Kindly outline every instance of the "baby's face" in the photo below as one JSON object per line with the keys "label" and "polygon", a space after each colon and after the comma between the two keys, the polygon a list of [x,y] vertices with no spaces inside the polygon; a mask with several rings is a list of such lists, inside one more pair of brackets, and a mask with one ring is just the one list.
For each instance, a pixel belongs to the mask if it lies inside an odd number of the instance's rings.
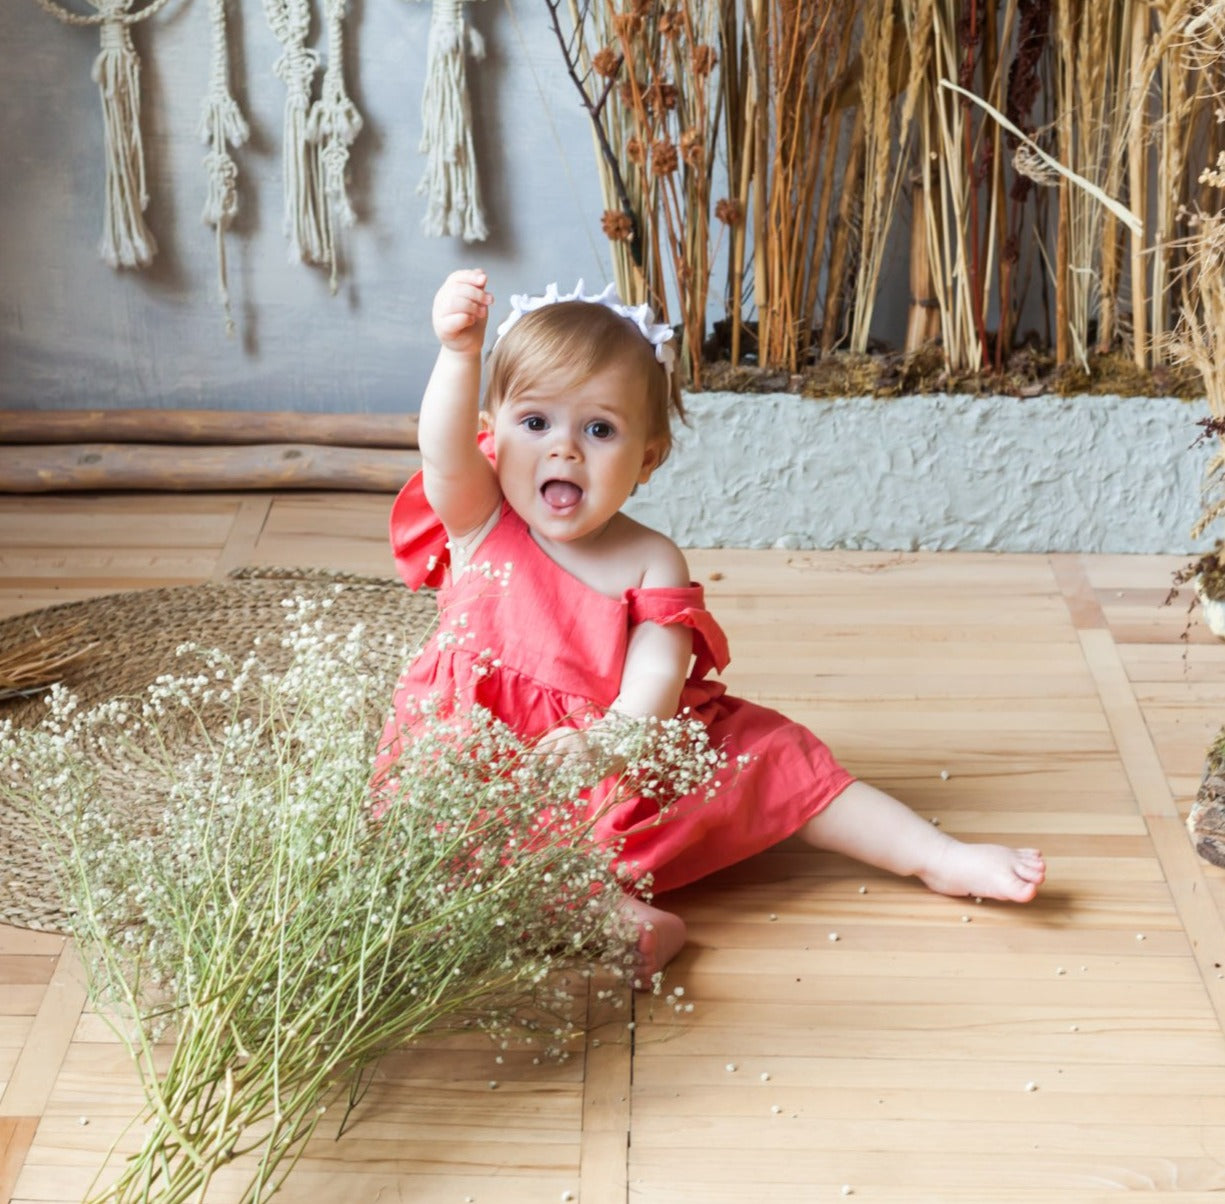
{"label": "baby's face", "polygon": [[494,417],[495,454],[499,484],[509,504],[536,534],[547,540],[576,544],[599,535],[639,483],[645,483],[660,460],[657,445],[648,436],[647,404],[640,376],[630,368],[613,364],[576,385],[563,385],[560,378],[546,378],[529,390],[504,398]]}

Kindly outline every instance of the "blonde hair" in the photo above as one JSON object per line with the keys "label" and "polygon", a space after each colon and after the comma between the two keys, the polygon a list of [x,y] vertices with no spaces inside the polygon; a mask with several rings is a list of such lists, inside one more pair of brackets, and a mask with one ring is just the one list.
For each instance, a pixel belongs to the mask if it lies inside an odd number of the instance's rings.
{"label": "blonde hair", "polygon": [[563,388],[577,386],[614,363],[632,362],[638,366],[647,411],[648,439],[658,447],[661,464],[672,448],[671,415],[685,419],[678,387],[655,356],[654,349],[632,322],[600,304],[577,300],[547,305],[524,314],[496,344],[489,357],[485,404],[491,417],[503,401],[548,376]]}

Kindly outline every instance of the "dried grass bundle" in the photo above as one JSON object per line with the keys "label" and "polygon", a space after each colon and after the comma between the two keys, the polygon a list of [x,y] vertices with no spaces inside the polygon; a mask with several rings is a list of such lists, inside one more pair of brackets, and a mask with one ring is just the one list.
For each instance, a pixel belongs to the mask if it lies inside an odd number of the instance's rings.
{"label": "dried grass bundle", "polygon": [[[860,28],[853,0],[681,0],[667,8],[639,0],[569,0],[569,34],[558,18],[560,0],[546,0],[568,71],[591,118],[607,209],[602,224],[610,240],[618,289],[629,301],[649,300],[683,327],[689,382],[699,389],[711,270],[725,232],[729,234],[727,305],[733,362],[740,359],[748,310],[756,310],[758,363],[796,372],[806,358],[822,305],[821,282],[829,278],[825,325],[833,329],[841,301],[862,155],[852,134],[850,163],[842,175],[842,203],[836,207],[837,161],[845,127],[863,123],[855,108],[863,73],[852,64]],[[728,194],[715,200],[712,188],[716,161],[725,167]],[[752,306],[745,305],[745,279],[752,273]]]}
{"label": "dried grass bundle", "polygon": [[[848,110],[842,98],[853,42],[855,6],[843,0],[803,3],[791,0],[756,5],[746,35],[755,39],[751,62],[756,95],[767,99],[757,107],[758,119],[750,129],[755,217],[754,296],[757,313],[759,361],[764,365],[797,372],[807,358],[817,320],[819,284],[826,263],[840,255],[830,249],[832,195],[835,181],[835,160]],[[853,150],[842,181],[844,199],[858,191],[857,161]],[[841,272],[831,270],[828,289],[837,296]],[[860,81],[861,95],[868,69],[865,61]]]}
{"label": "dried grass bundle", "polygon": [[1225,341],[1225,211],[1194,218],[1195,231],[1185,245],[1186,258],[1181,275],[1184,303],[1177,326],[1164,344],[1172,361],[1191,365],[1200,375],[1211,415],[1205,431],[1207,436],[1215,435],[1218,441],[1217,453],[1205,471],[1203,512],[1192,530],[1192,537],[1198,539],[1225,510]]}
{"label": "dried grass bundle", "polygon": [[58,681],[66,667],[80,659],[96,646],[96,642],[83,633],[83,622],[59,628],[47,635],[36,632],[32,638],[20,645],[0,650],[0,700],[34,693],[44,689]]}
{"label": "dried grass bundle", "polygon": [[[1112,198],[1120,193],[1125,157],[1121,154],[1129,112],[1126,90],[1130,57],[1129,40],[1132,25],[1123,5],[1100,5],[1087,0],[1055,0],[1056,153],[1060,163]],[[1056,302],[1056,360],[1062,364],[1073,358],[1087,371],[1092,328],[1098,321],[1105,259],[1113,258],[1103,236],[1107,214],[1093,194],[1062,177],[1058,184],[1058,221],[1054,275]],[[1111,238],[1117,238],[1117,226],[1111,225]]]}
{"label": "dried grass bundle", "polygon": [[720,55],[716,39],[721,7],[713,0],[684,0],[668,9],[639,0],[568,0],[570,33],[563,32],[558,0],[546,0],[567,68],[591,120],[605,204],[602,227],[611,244],[615,280],[622,297],[631,304],[649,301],[666,320],[678,319],[683,332],[682,360],[693,388],[701,388],[701,361],[712,256],[711,191],[720,113],[717,101]]}
{"label": "dried grass bundle", "polygon": [[941,85],[952,80],[967,90],[979,89],[1002,108],[1004,80],[997,46],[1011,41],[1016,9],[1010,3],[1002,26],[988,20],[983,0],[970,0],[966,7],[957,0],[904,0],[902,8],[912,47],[911,89],[906,105],[914,105],[917,130],[917,182],[923,206],[913,220],[923,222],[931,273],[931,292],[939,310],[941,336],[947,367],[957,370],[981,371],[988,359],[986,317],[999,246],[994,183],[997,179],[994,127],[975,114],[968,101]]}
{"label": "dried grass bundle", "polygon": [[[1159,348],[1175,362],[1189,364],[1199,373],[1211,415],[1204,434],[1218,437],[1218,452],[1206,470],[1203,513],[1191,532],[1197,538],[1225,511],[1225,345],[1225,210],[1220,197],[1225,187],[1225,151],[1215,149],[1195,182],[1206,205],[1186,211],[1189,234],[1179,241],[1177,250],[1186,256],[1167,291],[1180,294],[1177,324]],[[1210,132],[1225,126],[1223,71],[1225,67],[1225,0],[1212,0],[1184,20],[1178,60],[1194,77],[1195,109],[1211,109]],[[1204,138],[1202,145],[1212,148],[1220,139]]]}
{"label": "dried grass bundle", "polygon": [[[850,327],[850,350],[857,354],[866,354],[886,243],[904,176],[909,169],[909,148],[915,116],[931,56],[934,0],[918,0],[901,8],[900,18],[893,0],[869,0],[863,15],[862,55],[865,68],[860,108],[864,140],[864,208],[859,234],[856,271]],[[895,60],[891,50],[900,43],[908,49],[902,60]],[[903,99],[895,126],[894,98],[901,87]]]}
{"label": "dried grass bundle", "polygon": [[[699,389],[711,270],[724,232],[729,235],[725,300],[732,362],[739,362],[753,324],[760,368],[798,372],[811,357],[818,329],[822,355],[847,340],[852,352],[867,352],[888,239],[905,189],[912,189],[911,340],[939,336],[947,368],[961,372],[1003,367],[1030,271],[1042,259],[1054,292],[1053,331],[1058,361],[1088,367],[1090,351],[1108,352],[1129,334],[1139,368],[1160,354],[1186,291],[1182,265],[1189,213],[1214,208],[1187,163],[1225,161],[1224,82],[1225,0],[672,0],[566,0],[572,32],[562,31],[559,0],[546,0],[568,68],[591,117],[607,208],[603,218],[619,289],[628,301],[648,300],[683,329],[689,383]],[[1056,202],[1030,208],[1033,181],[1052,186]],[[1023,144],[1025,138],[1059,165],[1053,176]],[[725,173],[726,196],[713,192],[716,159]]]}

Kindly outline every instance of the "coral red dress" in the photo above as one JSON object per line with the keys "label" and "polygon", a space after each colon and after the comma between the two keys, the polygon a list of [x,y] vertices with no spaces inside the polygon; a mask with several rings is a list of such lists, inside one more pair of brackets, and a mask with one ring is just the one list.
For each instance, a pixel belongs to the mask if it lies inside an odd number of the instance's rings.
{"label": "coral red dress", "polygon": [[659,824],[657,804],[641,797],[618,805],[601,819],[600,835],[623,846],[619,859],[637,876],[650,872],[655,892],[677,888],[752,855],[791,835],[854,780],[811,731],[768,708],[726,694],[724,685],[706,676],[729,663],[726,636],[703,604],[702,587],[629,589],[618,599],[596,592],[556,564],[535,542],[523,521],[506,504],[498,521],[471,555],[468,567],[452,578],[446,533],[426,501],[419,474],[404,487],[393,506],[389,529],[398,570],[410,589],[437,586],[441,625],[400,678],[375,773],[393,763],[412,704],[437,696],[462,709],[482,705],[526,739],[537,738],[560,724],[579,726],[603,713],[618,695],[630,631],[637,623],[682,624],[693,631],[694,663],[679,703],[707,726],[711,745],[747,762],[719,776],[727,780],[710,799],[703,793],[679,801],[673,818]]}

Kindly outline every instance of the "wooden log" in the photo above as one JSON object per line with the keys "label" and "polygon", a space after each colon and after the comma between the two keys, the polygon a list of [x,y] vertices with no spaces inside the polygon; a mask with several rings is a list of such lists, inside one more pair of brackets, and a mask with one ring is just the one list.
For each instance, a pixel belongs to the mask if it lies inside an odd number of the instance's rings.
{"label": "wooden log", "polygon": [[0,444],[109,443],[199,444],[204,445],[301,443],[354,447],[417,448],[417,415],[337,414],[301,413],[289,411],[269,412],[137,408],[131,409],[89,409],[48,411],[0,410]]}
{"label": "wooden log", "polygon": [[286,444],[195,447],[98,443],[98,444],[0,446],[0,493],[121,490],[190,491],[226,491],[264,489],[310,489],[367,492],[395,492],[421,464],[420,453],[411,450],[329,447],[310,444]]}

